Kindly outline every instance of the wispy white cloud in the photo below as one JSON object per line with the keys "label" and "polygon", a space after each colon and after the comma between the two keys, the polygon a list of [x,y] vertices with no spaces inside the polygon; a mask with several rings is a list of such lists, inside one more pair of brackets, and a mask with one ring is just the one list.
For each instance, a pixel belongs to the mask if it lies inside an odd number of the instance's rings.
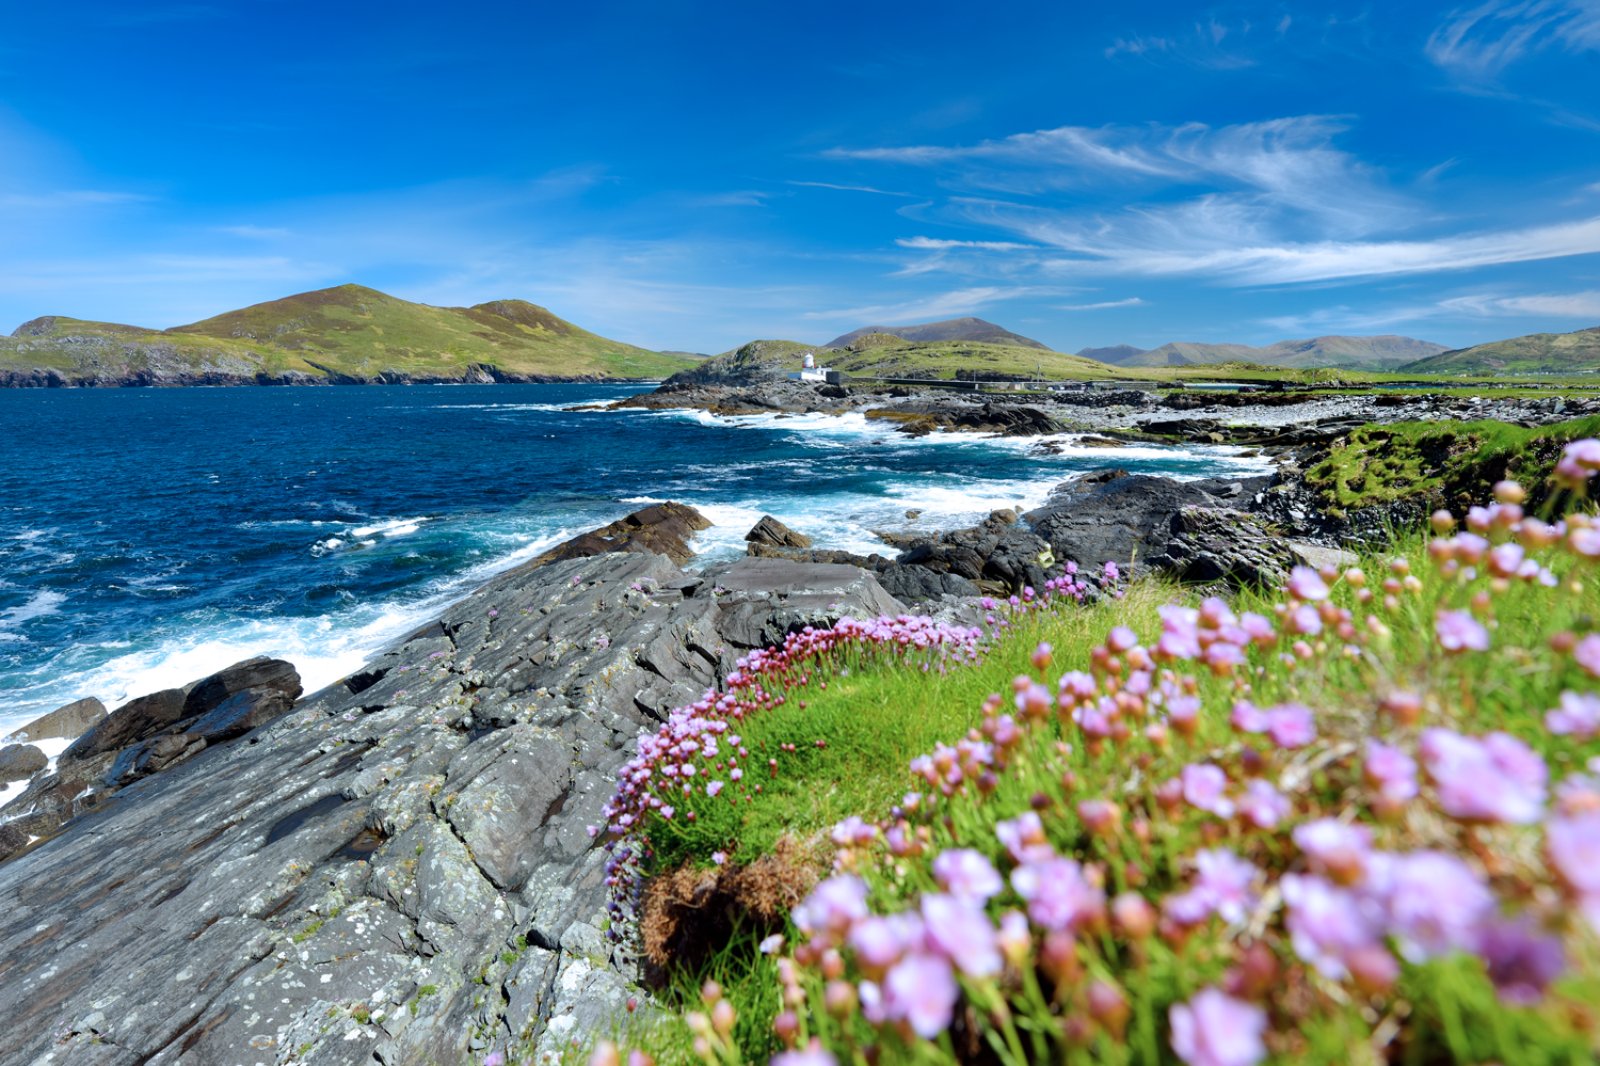
{"label": "wispy white cloud", "polygon": [[691,207],[763,207],[772,194],[768,192],[756,190],[735,190],[727,192],[695,197],[690,200]]}
{"label": "wispy white cloud", "polygon": [[1073,312],[1079,312],[1123,308],[1146,305],[1146,301],[1139,297],[1131,297],[1123,299],[1071,305],[1057,305],[1058,310]]}
{"label": "wispy white cloud", "polygon": [[1439,307],[1453,311],[1464,311],[1493,316],[1550,316],[1583,319],[1600,322],[1600,289],[1568,293],[1549,293],[1509,296],[1471,295],[1442,300]]}
{"label": "wispy white cloud", "polygon": [[838,191],[855,192],[905,198],[913,198],[913,194],[905,192],[883,189],[871,186],[846,184],[840,184],[816,181],[789,180],[785,183],[794,186]]}
{"label": "wispy white cloud", "polygon": [[[1162,35],[1133,34],[1116,38],[1103,51],[1108,60],[1124,56],[1147,60],[1166,59],[1214,70],[1235,70],[1255,66],[1257,62],[1251,48],[1250,36],[1257,27],[1247,20],[1229,21],[1210,16],[1178,32]],[[1286,15],[1277,25],[1276,36],[1281,38],[1293,23]]]}
{"label": "wispy white cloud", "polygon": [[939,239],[922,236],[907,238],[898,238],[895,243],[900,247],[922,250],[943,250],[968,249],[994,251],[1014,251],[1038,246],[1034,246],[1008,241],[996,241]]}
{"label": "wispy white cloud", "polygon": [[1460,78],[1491,80],[1520,59],[1552,46],[1575,52],[1600,49],[1600,4],[1593,0],[1522,0],[1510,3],[1492,0],[1469,9],[1457,10],[1430,35],[1424,50],[1431,61]]}
{"label": "wispy white cloud", "polygon": [[1600,253],[1600,216],[1567,223],[1412,241],[1322,241],[1265,245],[1229,244],[1197,233],[1199,239],[1176,244],[1169,238],[1174,231],[1163,218],[1152,226],[1087,228],[1080,223],[1022,219],[993,221],[1031,239],[1075,254],[1072,258],[1051,260],[1050,266],[1059,273],[1106,272],[1144,276],[1203,276],[1234,285],[1286,284],[1355,278],[1462,271],[1481,267]]}
{"label": "wispy white cloud", "polygon": [[1341,236],[1361,235],[1415,213],[1414,204],[1385,185],[1380,174],[1333,143],[1347,126],[1335,116],[1308,115],[1218,127],[1197,123],[1169,126],[1057,127],[964,146],[923,145],[832,150],[833,157],[942,169],[958,185],[1032,197],[1071,188],[1104,189],[1123,197],[1166,189],[1211,186],[1209,211],[1216,211],[1221,197],[1256,216],[1266,211],[1287,211],[1309,216]]}

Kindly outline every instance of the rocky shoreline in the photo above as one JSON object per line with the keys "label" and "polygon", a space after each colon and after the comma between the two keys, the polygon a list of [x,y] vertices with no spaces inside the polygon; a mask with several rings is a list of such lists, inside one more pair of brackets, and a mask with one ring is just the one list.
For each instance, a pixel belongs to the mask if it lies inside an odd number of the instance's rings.
{"label": "rocky shoreline", "polygon": [[[980,595],[1037,586],[1059,562],[1163,570],[1208,586],[1279,581],[1294,563],[1331,564],[1353,525],[1323,513],[1299,476],[1308,452],[1370,413],[1453,418],[1456,401],[1392,404],[1389,397],[1217,402],[1177,408],[1148,401],[1035,403],[907,390],[902,394],[783,385],[664,391],[623,402],[630,406],[696,406],[722,412],[897,411],[907,432],[974,429],[1030,435],[1105,433],[1107,468],[1062,482],[1043,506],[1024,515],[999,510],[974,528],[901,536],[883,556],[819,550],[769,516],[749,532],[747,558],[694,573],[687,541],[705,520],[681,504],[658,504],[568,542],[493,580],[341,682],[305,697],[290,664],[256,659],[181,688],[146,695],[112,711],[86,700],[45,717],[3,750],[28,787],[0,812],[0,1003],[11,1023],[0,1034],[0,1061],[40,1063],[463,1063],[505,1047],[536,1047],[543,1062],[627,1014],[636,961],[606,937],[603,856],[588,833],[636,736],[725,679],[739,656],[802,626],[911,610],[970,618]],[[1280,469],[1269,477],[1181,482],[1116,470],[1115,449],[1131,439],[1216,440],[1269,449]],[[1589,402],[1501,401],[1501,416],[1552,421],[1589,412]],[[46,733],[75,738],[50,769],[24,750]],[[1295,421],[1309,413],[1346,420],[1332,428]]]}
{"label": "rocky shoreline", "polygon": [[597,375],[533,375],[513,373],[488,364],[470,364],[454,375],[434,375],[388,370],[372,375],[356,375],[328,369],[320,375],[296,370],[274,374],[242,368],[237,370],[222,367],[200,372],[179,365],[128,372],[68,372],[53,368],[0,369],[0,388],[120,388],[348,386],[371,385],[502,384],[625,384],[646,381]]}

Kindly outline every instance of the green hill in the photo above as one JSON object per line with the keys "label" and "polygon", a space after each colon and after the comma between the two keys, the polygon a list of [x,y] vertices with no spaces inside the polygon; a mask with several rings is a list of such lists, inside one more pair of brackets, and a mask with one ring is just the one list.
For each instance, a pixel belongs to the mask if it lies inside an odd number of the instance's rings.
{"label": "green hill", "polygon": [[970,341],[1048,350],[1047,346],[1040,342],[1012,332],[998,325],[976,317],[969,316],[923,324],[897,326],[867,326],[843,334],[823,347],[854,347],[858,340],[870,334],[886,334],[903,340],[920,342],[943,341]]}
{"label": "green hill", "polygon": [[758,340],[709,359],[673,377],[674,382],[704,384],[741,384],[778,379],[801,369],[804,352],[814,352],[817,364],[857,377],[945,379],[968,378],[1035,378],[1080,380],[1115,376],[1113,369],[1100,362],[1068,354],[1016,345],[963,341],[912,342],[890,334],[874,333],[859,336],[849,348],[822,348],[788,340]]}
{"label": "green hill", "polygon": [[1446,352],[1413,362],[1401,368],[1404,372],[1447,374],[1493,374],[1506,373],[1566,375],[1600,373],[1600,326],[1567,333],[1538,333]]}
{"label": "green hill", "polygon": [[0,384],[199,384],[442,381],[512,381],[662,377],[694,364],[694,359],[657,353],[592,334],[533,304],[519,300],[500,300],[464,308],[439,307],[409,302],[362,286],[342,285],[250,306],[189,325],[160,330],[58,317],[34,319],[0,342]]}
{"label": "green hill", "polygon": [[1401,336],[1382,335],[1378,336],[1326,336],[1300,340],[1284,340],[1260,348],[1233,343],[1171,342],[1154,349],[1145,350],[1126,345],[1084,350],[1081,355],[1122,367],[1141,368],[1208,366],[1237,362],[1301,369],[1328,367],[1377,370],[1394,369],[1404,364],[1445,351],[1442,345]]}

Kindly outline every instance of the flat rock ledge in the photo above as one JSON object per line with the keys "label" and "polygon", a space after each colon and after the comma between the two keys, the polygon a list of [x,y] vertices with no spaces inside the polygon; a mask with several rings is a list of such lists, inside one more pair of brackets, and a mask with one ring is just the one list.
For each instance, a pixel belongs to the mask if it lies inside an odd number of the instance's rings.
{"label": "flat rock ledge", "polygon": [[[540,1061],[556,1062],[576,1041],[617,1022],[630,991],[634,963],[604,937],[603,852],[588,833],[637,734],[721,681],[739,656],[797,626],[901,610],[869,574],[850,566],[750,558],[697,576],[650,551],[568,559],[504,574],[343,681],[305,698],[276,720],[130,784],[0,870],[0,1063],[40,1064],[449,1064],[479,1061],[493,1049],[534,1047]],[[85,739],[112,729],[105,718]]]}

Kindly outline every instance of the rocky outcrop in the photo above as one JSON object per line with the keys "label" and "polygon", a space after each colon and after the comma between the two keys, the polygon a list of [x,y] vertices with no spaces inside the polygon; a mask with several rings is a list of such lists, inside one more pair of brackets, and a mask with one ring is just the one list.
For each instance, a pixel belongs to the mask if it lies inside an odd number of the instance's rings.
{"label": "rocky outcrop", "polygon": [[997,511],[977,527],[949,532],[915,543],[899,556],[900,571],[892,580],[901,589],[931,588],[934,582],[906,570],[916,567],[936,575],[950,575],[964,584],[939,580],[940,593],[983,589],[1004,594],[1019,592],[1026,586],[1042,587],[1048,575],[1050,543],[1019,525],[1014,511]]}
{"label": "rocky outcrop", "polygon": [[552,548],[524,565],[519,572],[530,571],[554,562],[617,552],[660,553],[682,566],[694,555],[689,543],[696,532],[710,528],[712,523],[692,507],[671,501],[642,508],[602,528],[581,535]]}
{"label": "rocky outcrop", "polygon": [[1232,509],[1187,506],[1171,518],[1170,533],[1162,554],[1151,558],[1150,564],[1188,582],[1221,583],[1234,587],[1281,585],[1298,559],[1289,545],[1257,516]]}
{"label": "rocky outcrop", "polygon": [[0,785],[26,780],[36,773],[46,768],[49,760],[42,750],[29,744],[8,744],[0,747]]}
{"label": "rocky outcrop", "polygon": [[723,677],[741,653],[796,626],[899,609],[871,577],[856,568],[750,558],[704,575],[685,574],[659,554],[634,552],[568,559],[503,575],[352,675],[232,744],[210,745],[158,774],[140,778],[0,871],[0,1062],[89,1064],[267,1062],[424,1064],[469,1062],[497,1046],[564,1054],[568,1041],[623,1018],[630,961],[604,939],[604,858],[589,835],[634,736]]}
{"label": "rocky outcrop", "polygon": [[[1044,506],[1022,516],[1035,533],[1046,540],[1058,559],[1072,559],[1085,569],[1098,569],[1109,560],[1126,570],[1132,564],[1144,563],[1162,554],[1172,536],[1172,521],[1184,508],[1217,506],[1225,500],[1199,484],[1146,475],[1133,475],[1119,469],[1086,474],[1056,486]],[[1219,493],[1229,490],[1215,485]]]}
{"label": "rocky outcrop", "polygon": [[4,740],[38,741],[52,739],[76,739],[106,717],[107,712],[103,703],[98,699],[91,697],[69,703],[30,722],[8,735]]}
{"label": "rocky outcrop", "polygon": [[764,515],[746,535],[745,539],[750,546],[750,553],[756,554],[758,548],[801,549],[809,548],[813,542],[810,537],[793,530],[783,523],[770,515]]}

